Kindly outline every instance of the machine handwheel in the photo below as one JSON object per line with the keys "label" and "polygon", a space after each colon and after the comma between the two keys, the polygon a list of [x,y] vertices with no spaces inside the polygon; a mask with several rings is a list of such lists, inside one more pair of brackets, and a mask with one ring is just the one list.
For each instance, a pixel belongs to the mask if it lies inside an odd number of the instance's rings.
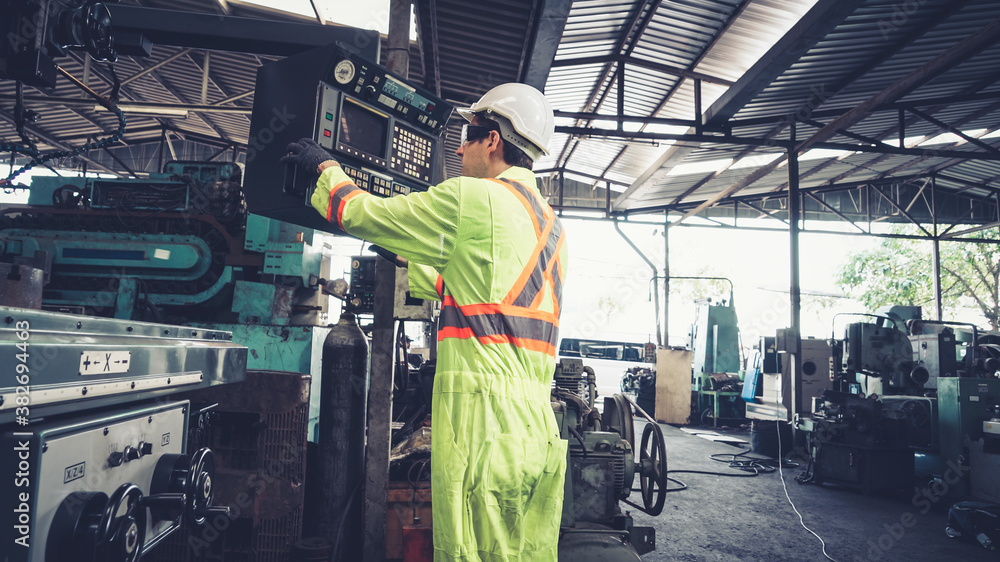
{"label": "machine handwheel", "polygon": [[189,477],[190,489],[186,516],[188,521],[195,525],[203,525],[206,519],[214,499],[214,479],[215,475],[214,454],[212,450],[206,447],[199,450],[192,456]]}
{"label": "machine handwheel", "polygon": [[667,463],[665,443],[662,431],[656,423],[646,425],[643,431],[640,450],[640,463],[641,469],[640,480],[643,505],[647,514],[655,516],[660,514],[664,506],[667,490]]}
{"label": "machine handwheel", "polygon": [[142,502],[143,494],[139,487],[132,484],[123,484],[111,496],[98,526],[95,541],[96,550],[104,554],[97,559],[112,562],[134,562],[138,560],[144,543],[146,527],[146,510]]}

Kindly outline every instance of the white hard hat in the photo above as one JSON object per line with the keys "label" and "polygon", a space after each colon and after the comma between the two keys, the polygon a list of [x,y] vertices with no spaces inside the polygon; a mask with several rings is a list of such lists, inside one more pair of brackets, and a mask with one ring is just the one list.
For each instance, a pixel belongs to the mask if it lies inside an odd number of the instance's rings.
{"label": "white hard hat", "polygon": [[[500,126],[503,138],[520,148],[534,161],[549,153],[548,146],[554,131],[554,117],[551,105],[542,93],[530,85],[519,83],[507,83],[492,88],[468,109],[458,109],[457,112],[470,122],[479,113],[488,119],[495,120]],[[504,119],[495,119],[497,115]]]}

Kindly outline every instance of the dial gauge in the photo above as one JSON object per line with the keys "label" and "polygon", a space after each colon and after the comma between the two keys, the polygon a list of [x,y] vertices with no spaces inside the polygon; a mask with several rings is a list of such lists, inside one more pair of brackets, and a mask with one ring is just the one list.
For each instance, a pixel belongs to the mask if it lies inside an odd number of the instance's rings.
{"label": "dial gauge", "polygon": [[334,77],[337,82],[341,84],[346,84],[352,81],[355,76],[355,64],[349,60],[345,59],[337,63],[334,70]]}

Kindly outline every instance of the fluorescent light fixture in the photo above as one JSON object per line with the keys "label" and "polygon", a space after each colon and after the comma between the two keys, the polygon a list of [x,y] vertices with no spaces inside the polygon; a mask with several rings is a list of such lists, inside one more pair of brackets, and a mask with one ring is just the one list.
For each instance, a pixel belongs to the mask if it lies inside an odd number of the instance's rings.
{"label": "fluorescent light fixture", "polygon": [[[137,106],[126,104],[118,104],[119,109],[126,113],[137,114],[141,114],[153,116],[176,117],[181,117],[186,118],[189,114],[189,110],[182,108],[157,107]],[[103,106],[95,105],[94,111],[108,111]]]}

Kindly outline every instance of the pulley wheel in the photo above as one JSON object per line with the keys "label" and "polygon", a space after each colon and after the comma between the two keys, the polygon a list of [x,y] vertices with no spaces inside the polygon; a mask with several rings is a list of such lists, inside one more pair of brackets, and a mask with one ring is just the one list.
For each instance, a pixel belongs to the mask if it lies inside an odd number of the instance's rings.
{"label": "pulley wheel", "polygon": [[622,439],[628,443],[633,451],[635,450],[634,419],[631,406],[622,394],[616,393],[610,397],[605,397],[605,404],[602,419],[604,425],[618,431]]}
{"label": "pulley wheel", "polygon": [[642,437],[640,451],[640,462],[641,470],[640,477],[641,493],[645,512],[650,515],[659,515],[662,511],[667,491],[667,463],[665,443],[662,431],[657,424],[653,423],[645,426]]}

